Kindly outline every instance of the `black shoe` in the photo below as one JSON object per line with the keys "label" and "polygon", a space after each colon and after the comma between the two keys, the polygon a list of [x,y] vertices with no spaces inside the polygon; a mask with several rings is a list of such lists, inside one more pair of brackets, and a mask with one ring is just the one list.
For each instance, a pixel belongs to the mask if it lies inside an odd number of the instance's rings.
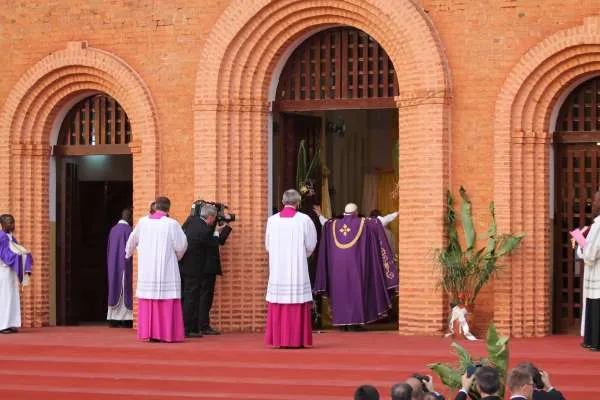
{"label": "black shoe", "polygon": [[158,343],[162,341],[157,339],[151,338],[149,340],[150,343]]}
{"label": "black shoe", "polygon": [[584,348],[589,348],[587,349],[591,348],[591,346],[583,342],[579,344],[581,345],[580,346]]}
{"label": "black shoe", "polygon": [[8,329],[0,330],[0,334],[10,334],[18,332],[15,330],[17,329],[11,328],[6,328]]}
{"label": "black shoe", "polygon": [[356,332],[366,332],[367,330],[364,326],[358,325],[353,325],[349,327],[349,331]]}
{"label": "black shoe", "polygon": [[600,350],[600,348],[596,347],[589,347],[589,350],[593,352],[599,352]]}
{"label": "black shoe", "polygon": [[220,332],[212,327],[209,326],[208,328],[202,330],[202,334],[205,335],[220,335]]}
{"label": "black shoe", "polygon": [[198,332],[186,332],[185,335],[186,338],[201,338],[203,336],[202,333]]}
{"label": "black shoe", "polygon": [[116,328],[120,326],[120,321],[114,320],[109,320],[108,323],[110,328]]}
{"label": "black shoe", "polygon": [[349,326],[341,326],[340,329],[343,332],[348,332],[349,330]]}
{"label": "black shoe", "polygon": [[133,328],[133,321],[129,320],[123,320],[125,321],[120,321],[119,326],[121,328]]}

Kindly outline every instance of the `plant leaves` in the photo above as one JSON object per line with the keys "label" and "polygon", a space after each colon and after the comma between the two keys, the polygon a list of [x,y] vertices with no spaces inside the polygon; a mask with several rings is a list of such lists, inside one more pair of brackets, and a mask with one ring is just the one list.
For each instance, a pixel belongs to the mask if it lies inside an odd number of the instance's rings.
{"label": "plant leaves", "polygon": [[473,363],[471,356],[464,347],[459,344],[453,341],[452,345],[459,359],[460,371],[461,374],[465,374],[464,373],[467,369],[467,367]]}
{"label": "plant leaves", "polygon": [[486,339],[486,344],[491,365],[496,368],[499,373],[502,383],[500,397],[503,398],[504,394],[504,388],[508,369],[509,355],[508,343],[509,339],[508,337],[500,337],[498,334],[494,323],[492,322],[488,328]]}
{"label": "plant leaves", "polygon": [[475,244],[476,239],[476,235],[473,223],[472,210],[472,205],[466,193],[466,191],[461,185],[459,192],[462,200],[461,209],[461,221],[463,228],[465,239],[467,251],[472,250]]}
{"label": "plant leaves", "polygon": [[304,139],[300,141],[297,157],[297,163],[296,184],[297,190],[300,190],[301,185],[304,184],[306,175],[307,163],[307,154],[305,145],[305,141]]}
{"label": "plant leaves", "polygon": [[442,383],[446,386],[452,389],[460,389],[462,385],[460,372],[455,369],[450,365],[445,363],[434,363],[427,366],[429,368],[437,375]]}

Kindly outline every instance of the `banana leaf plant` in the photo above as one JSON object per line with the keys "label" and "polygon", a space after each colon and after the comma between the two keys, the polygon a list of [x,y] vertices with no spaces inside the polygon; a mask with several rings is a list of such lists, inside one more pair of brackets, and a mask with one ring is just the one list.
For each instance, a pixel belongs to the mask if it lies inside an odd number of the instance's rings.
{"label": "banana leaf plant", "polygon": [[501,270],[503,266],[499,263],[500,259],[509,255],[518,248],[525,234],[498,234],[496,225],[494,203],[490,201],[489,208],[491,219],[491,224],[483,236],[486,240],[486,246],[477,248],[477,236],[474,226],[472,211],[472,206],[465,189],[461,186],[459,192],[461,200],[461,206],[460,221],[463,229],[464,245],[460,241],[457,225],[457,219],[453,195],[448,191],[447,200],[447,212],[446,219],[448,242],[446,248],[435,250],[435,262],[442,272],[440,280],[440,285],[449,296],[452,305],[463,304],[468,308],[473,306],[478,295],[482,288],[494,278]]}
{"label": "banana leaf plant", "polygon": [[305,142],[305,140],[301,140],[299,146],[297,157],[296,184],[300,194],[304,196],[311,188],[311,183],[314,179],[314,175],[317,171],[320,164],[320,154],[321,150],[319,145],[316,149],[312,159],[309,162]]}
{"label": "banana leaf plant", "polygon": [[[461,389],[462,384],[461,379],[470,365],[479,363],[481,365],[493,367],[499,372],[501,383],[500,398],[504,398],[505,385],[508,369],[509,356],[508,337],[500,337],[498,334],[493,322],[488,328],[486,339],[486,346],[488,354],[486,358],[475,358],[462,346],[454,342],[452,346],[458,358],[458,366],[440,362],[427,365],[439,378],[444,385],[453,391],[457,391]],[[469,390],[470,399],[479,400],[482,398],[473,385]]]}

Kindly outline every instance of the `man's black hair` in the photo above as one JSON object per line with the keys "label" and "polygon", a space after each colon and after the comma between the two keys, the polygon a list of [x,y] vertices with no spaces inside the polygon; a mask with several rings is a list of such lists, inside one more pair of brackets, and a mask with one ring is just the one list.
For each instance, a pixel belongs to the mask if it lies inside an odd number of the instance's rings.
{"label": "man's black hair", "polygon": [[379,393],[376,388],[371,385],[363,385],[359,387],[358,387],[356,391],[355,390],[354,399],[357,400],[379,400],[380,398]]}
{"label": "man's black hair", "polygon": [[476,371],[475,375],[475,379],[476,383],[480,390],[481,394],[491,395],[495,394],[499,391],[501,386],[500,377],[498,372],[495,368],[487,366],[482,366]]}
{"label": "man's black hair", "polygon": [[169,199],[169,198],[162,196],[156,198],[155,205],[155,209],[159,211],[168,212],[170,209],[171,203]]}

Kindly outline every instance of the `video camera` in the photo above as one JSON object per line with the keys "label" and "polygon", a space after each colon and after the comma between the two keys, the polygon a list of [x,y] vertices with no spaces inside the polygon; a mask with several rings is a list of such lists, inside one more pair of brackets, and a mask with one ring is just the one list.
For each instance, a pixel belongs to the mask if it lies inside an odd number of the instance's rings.
{"label": "video camera", "polygon": [[226,210],[228,210],[228,206],[222,203],[208,201],[202,200],[198,200],[193,203],[191,210],[191,216],[200,216],[202,207],[206,205],[210,205],[214,206],[217,210],[216,222],[219,224],[224,223],[228,223],[232,222],[236,220],[235,214],[227,213]]}
{"label": "video camera", "polygon": [[415,378],[421,382],[423,392],[427,393],[429,391],[427,387],[426,382],[427,384],[430,380],[429,376],[415,374],[414,373],[413,378]]}

